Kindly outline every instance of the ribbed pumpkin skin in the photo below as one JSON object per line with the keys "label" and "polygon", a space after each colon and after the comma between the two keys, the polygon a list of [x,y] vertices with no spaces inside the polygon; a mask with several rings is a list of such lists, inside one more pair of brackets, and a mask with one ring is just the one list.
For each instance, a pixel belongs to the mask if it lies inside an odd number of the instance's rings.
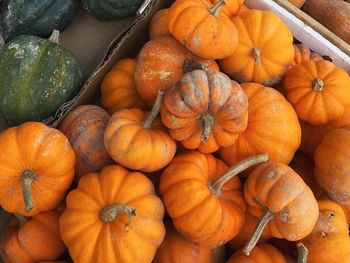
{"label": "ribbed pumpkin skin", "polygon": [[66,135],[76,154],[76,159],[75,172],[76,180],[79,180],[81,176],[91,172],[97,172],[105,166],[113,163],[113,161],[105,148],[103,137],[105,128],[110,118],[109,114],[100,107],[93,105],[84,105],[75,109],[68,114],[58,128]]}
{"label": "ribbed pumpkin skin", "polygon": [[81,0],[83,8],[92,14],[96,18],[100,20],[112,20],[134,15],[143,2],[143,0],[107,0],[109,1],[103,0]]}
{"label": "ribbed pumpkin skin", "polygon": [[71,23],[75,16],[78,5],[78,0],[33,0],[29,1],[11,0],[3,0],[0,6],[0,36],[7,42],[14,38],[15,36],[24,35],[34,35],[42,37],[46,37],[50,36],[53,30],[57,30],[62,31]]}
{"label": "ribbed pumpkin skin", "polygon": [[[244,0],[225,0],[225,5],[222,7],[221,12],[230,18],[237,14],[237,13],[242,5],[243,5]],[[203,0],[207,2],[208,2],[212,5],[220,1],[218,0]]]}
{"label": "ribbed pumpkin skin", "polygon": [[[164,209],[162,202],[155,194],[154,186],[146,176],[137,172],[131,172],[118,165],[106,166],[100,173],[91,173],[81,178],[77,188],[68,194],[66,202],[68,206],[60,219],[60,227],[61,235],[75,263],[95,263],[99,262],[128,263],[150,263],[153,259],[157,249],[160,245],[165,235],[165,228],[163,223]],[[112,204],[128,205],[136,210],[129,223],[127,214],[123,213],[116,216],[114,220],[108,223],[102,220],[103,209]]]}
{"label": "ribbed pumpkin skin", "polygon": [[26,121],[40,121],[54,114],[60,105],[74,97],[79,90],[82,79],[82,74],[77,60],[74,55],[64,48],[59,45],[48,40],[32,36],[21,36],[6,44],[0,51],[0,110],[5,117],[8,124],[12,126],[17,125]]}
{"label": "ribbed pumpkin skin", "polygon": [[234,165],[235,163],[253,155],[267,152],[269,155],[269,160],[281,162],[288,164],[292,159],[296,151],[300,147],[301,133],[300,126],[295,112],[293,108],[283,96],[279,92],[272,88],[266,87],[253,83],[245,83],[241,85],[248,98],[248,126],[246,130],[238,136],[238,139],[234,145],[220,149],[220,155],[223,160],[230,165]]}
{"label": "ribbed pumpkin skin", "polygon": [[17,219],[11,220],[8,227],[1,240],[1,256],[4,262],[5,263],[33,263],[44,260],[55,260],[64,252],[65,246],[60,236],[59,225],[59,213],[55,211],[43,212],[29,219],[20,226]]}
{"label": "ribbed pumpkin skin", "polygon": [[302,63],[304,61],[311,60],[320,61],[318,60],[323,60],[322,56],[321,56],[318,54],[310,51],[310,50],[306,45],[302,44],[296,44],[294,45],[293,46],[295,51],[294,58],[291,65],[292,66]]}
{"label": "ribbed pumpkin skin", "polygon": [[153,39],[159,36],[168,34],[170,33],[168,27],[168,19],[169,9],[163,9],[159,11],[153,16],[153,17],[151,21],[149,29],[149,33],[150,39]]}

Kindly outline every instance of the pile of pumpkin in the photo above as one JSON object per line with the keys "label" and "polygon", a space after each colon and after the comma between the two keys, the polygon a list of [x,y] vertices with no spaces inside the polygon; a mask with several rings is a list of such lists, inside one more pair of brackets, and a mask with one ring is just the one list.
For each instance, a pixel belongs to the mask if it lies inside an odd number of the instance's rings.
{"label": "pile of pumpkin", "polygon": [[241,0],[212,1],[202,0],[176,0],[170,9],[161,10],[153,17],[150,27],[150,40],[144,45],[137,58],[120,60],[105,77],[101,85],[102,107],[91,105],[81,106],[70,112],[57,130],[36,122],[27,122],[0,133],[0,203],[3,209],[15,215],[1,241],[1,256],[5,263],[32,263],[58,259],[67,246],[70,255],[75,263],[130,262],[223,262],[224,246],[229,243],[236,250],[227,262],[296,262],[294,250],[298,250],[298,263],[348,262],[350,257],[350,241],[348,230],[350,197],[349,158],[350,130],[346,128],[350,121],[350,78],[347,73],[301,44],[293,45],[293,36],[285,24],[272,11],[248,10]]}

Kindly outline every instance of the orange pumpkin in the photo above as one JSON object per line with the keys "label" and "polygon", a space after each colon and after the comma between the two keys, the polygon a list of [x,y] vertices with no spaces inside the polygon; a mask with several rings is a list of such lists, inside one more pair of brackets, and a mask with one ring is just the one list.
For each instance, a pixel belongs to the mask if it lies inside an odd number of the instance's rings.
{"label": "orange pumpkin", "polygon": [[243,159],[256,154],[267,152],[270,160],[288,164],[292,159],[300,144],[301,136],[300,126],[295,112],[293,108],[283,96],[279,92],[274,89],[262,86],[258,84],[250,83],[240,85],[248,97],[248,126],[246,130],[240,134],[235,144],[229,147],[221,148],[220,155],[227,164],[232,165]]}
{"label": "orange pumpkin", "polygon": [[350,126],[350,107],[349,107],[345,109],[344,114],[340,117],[331,122],[330,121],[330,125],[333,127],[331,128],[341,128]]}
{"label": "orange pumpkin", "polygon": [[126,167],[134,170],[138,170],[146,172],[152,172],[160,170],[170,163],[176,152],[176,143],[163,128],[160,119],[156,119],[160,109],[163,99],[164,92],[160,91],[156,101],[151,112],[147,114],[139,109],[122,110],[114,114],[111,118],[105,130],[104,139],[105,145],[107,150],[113,159],[118,163]]}
{"label": "orange pumpkin", "polygon": [[138,172],[131,172],[118,165],[104,167],[99,173],[91,173],[81,178],[77,188],[67,195],[67,208],[60,218],[60,228],[62,239],[67,246],[74,263],[86,263],[109,262],[120,263],[151,262],[165,235],[165,229],[163,224],[164,208],[161,201],[155,194],[154,186],[146,176]]}
{"label": "orange pumpkin", "polygon": [[314,176],[314,166],[313,159],[312,159],[308,156],[300,152],[297,152],[292,161],[290,165],[290,166],[304,181],[310,188],[312,191],[315,197],[318,198],[322,195],[324,194],[323,189],[318,185]]}
{"label": "orange pumpkin", "polygon": [[322,56],[321,56],[318,54],[310,51],[310,50],[306,45],[302,44],[295,44],[297,45],[293,45],[295,53],[294,56],[294,58],[291,65],[292,66],[299,64],[305,61],[311,60],[320,61],[318,60],[323,60]]}
{"label": "orange pumpkin", "polygon": [[245,206],[240,180],[235,175],[253,165],[267,160],[267,156],[263,155],[248,159],[229,169],[223,162],[209,154],[205,154],[195,151],[182,154],[177,155],[171,163],[164,171],[161,177],[160,186],[160,192],[163,198],[164,203],[168,213],[173,220],[174,225],[177,230],[189,240],[203,246],[214,248],[223,245],[236,236],[243,225]]}
{"label": "orange pumpkin", "polygon": [[105,148],[103,138],[104,130],[110,118],[109,114],[100,107],[93,105],[85,105],[77,108],[70,112],[65,118],[59,127],[60,130],[66,135],[76,154],[76,161],[75,170],[76,180],[79,180],[81,176],[91,172],[97,172],[105,166],[113,162]]}
{"label": "orange pumpkin", "polygon": [[101,87],[101,99],[102,107],[107,110],[110,115],[122,109],[137,108],[143,109],[147,109],[147,105],[137,92],[134,77],[136,65],[137,61],[133,59],[122,59],[116,63],[109,73],[107,73],[102,82]]}
{"label": "orange pumpkin", "polygon": [[280,19],[276,14],[270,11],[251,10],[242,16],[235,16],[232,20],[238,30],[239,40],[238,46],[232,54],[226,58],[220,61],[220,65],[223,72],[227,74],[232,78],[239,82],[254,82],[270,86],[279,82],[292,62],[294,56],[293,39],[292,34],[288,28]]}
{"label": "orange pumpkin", "polygon": [[169,10],[168,8],[166,9],[162,9],[157,12],[152,18],[151,23],[150,21],[149,33],[150,39],[153,39],[160,36],[165,35],[170,33],[168,27],[168,18]]}
{"label": "orange pumpkin", "polygon": [[341,206],[330,200],[318,200],[319,211],[320,211],[318,220],[311,234],[304,239],[302,241],[309,251],[308,259],[307,263],[349,262],[350,256],[350,240],[348,227],[344,213]]}
{"label": "orange pumpkin", "polygon": [[300,119],[314,125],[320,125],[325,124],[340,117],[344,114],[346,108],[350,106],[350,77],[344,70],[339,68],[331,62],[323,60],[318,61],[308,60],[310,61],[305,61],[291,68],[288,72],[285,79],[284,86],[287,92],[287,97],[288,99],[294,107]]}
{"label": "orange pumpkin", "polygon": [[235,15],[238,16],[244,16],[244,15],[249,13],[250,8],[249,8],[244,4],[242,4]]}
{"label": "orange pumpkin", "polygon": [[[224,14],[228,17],[230,18],[237,14],[239,12],[240,8],[243,4],[244,0],[225,0],[225,5],[221,8],[220,12]],[[220,0],[203,0],[205,1],[212,5],[213,5],[220,2]]]}
{"label": "orange pumpkin", "polygon": [[63,241],[61,239],[59,231],[59,213],[55,211],[45,212],[35,215],[30,220],[19,216],[20,221],[15,218],[11,220],[8,227],[1,240],[1,256],[4,262],[5,263],[33,263],[46,260],[55,260],[64,252],[65,248]]}
{"label": "orange pumpkin", "polygon": [[304,182],[301,177],[285,164],[274,162],[268,162],[258,166],[248,177],[244,187],[244,194],[249,210],[254,216],[261,217],[255,232],[250,240],[243,249],[244,253],[248,255],[257,242],[264,227],[268,224],[271,232],[274,237],[286,239],[290,241],[300,240],[310,234],[318,218],[318,207],[317,202],[311,190]]}
{"label": "orange pumpkin", "polygon": [[37,122],[28,122],[19,126],[10,128],[4,131],[0,135],[0,204],[3,209],[10,213],[17,213],[26,216],[32,216],[44,211],[49,211],[55,209],[63,199],[66,192],[72,183],[74,176],[75,154],[66,137],[59,131]]}
{"label": "orange pumpkin", "polygon": [[196,57],[192,54],[173,37],[169,35],[164,35],[151,40],[144,45],[139,54],[135,75],[135,79],[137,90],[141,97],[150,104],[154,102],[157,96],[158,90],[165,90],[170,88],[181,80],[186,70],[186,61],[189,60],[197,61],[205,66],[215,70],[220,70],[214,60],[204,60]]}
{"label": "orange pumpkin", "polygon": [[162,120],[165,126],[169,128],[170,135],[176,140],[181,142],[184,147],[188,149],[197,149],[204,153],[211,153],[217,151],[220,147],[229,146],[233,144],[237,138],[238,134],[244,131],[247,126],[247,109],[248,105],[247,98],[239,84],[233,81],[223,73],[211,70],[195,70],[186,74],[180,82],[166,92],[163,105],[161,111]]}
{"label": "orange pumpkin", "polygon": [[262,244],[260,245],[255,247],[250,255],[251,256],[246,256],[242,251],[242,250],[237,251],[226,263],[257,263],[255,262],[264,263],[285,263],[289,262],[281,252],[273,246],[269,244]]}
{"label": "orange pumpkin", "polygon": [[[217,1],[214,5],[210,5],[208,1],[198,0],[177,0],[170,8],[168,19],[168,27],[171,34],[194,54],[202,58],[211,59],[221,59],[230,55],[235,49],[238,43],[238,37],[236,28],[229,18],[220,10],[226,5],[224,0]],[[232,1],[228,1],[231,6],[232,8]],[[233,2],[236,4],[237,0]]]}
{"label": "orange pumpkin", "polygon": [[297,7],[300,8],[303,6],[306,0],[287,0]]}
{"label": "orange pumpkin", "polygon": [[350,148],[350,129],[345,128],[341,129],[334,129],[327,133],[323,138],[321,143],[317,148],[314,156],[315,164],[315,177],[320,186],[326,191],[330,198],[346,206],[350,206],[350,168],[349,164]]}

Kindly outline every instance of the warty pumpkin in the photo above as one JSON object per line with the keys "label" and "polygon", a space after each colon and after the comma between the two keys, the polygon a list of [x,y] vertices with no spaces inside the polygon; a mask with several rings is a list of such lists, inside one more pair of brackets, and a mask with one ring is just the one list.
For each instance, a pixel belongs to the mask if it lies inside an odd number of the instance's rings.
{"label": "warty pumpkin", "polygon": [[293,108],[285,98],[275,89],[252,83],[245,83],[241,85],[248,98],[248,126],[246,130],[238,136],[238,140],[231,146],[220,149],[220,156],[227,164],[232,165],[243,159],[253,155],[265,152],[269,154],[269,159],[272,161],[282,162],[288,164],[292,159],[296,151],[299,147],[301,138],[301,130],[297,116]]}
{"label": "warty pumpkin", "polygon": [[316,61],[323,60],[322,56],[317,53],[313,52],[311,52],[309,48],[304,44],[294,44],[293,46],[295,51],[294,58],[291,64],[291,66],[293,66],[302,63],[303,61],[314,60]]}
{"label": "warty pumpkin", "polygon": [[316,149],[314,157],[315,163],[315,177],[320,186],[325,190],[330,198],[341,204],[348,206],[350,205],[350,168],[349,164],[350,148],[350,128],[344,128],[342,129],[334,129],[327,133],[323,138],[321,143]]}
{"label": "warty pumpkin", "polygon": [[61,236],[69,251],[74,263],[93,263],[102,262],[125,263],[148,263],[152,261],[157,249],[162,242],[165,234],[165,229],[163,224],[164,208],[161,201],[155,194],[154,186],[146,176],[138,172],[131,172],[117,164],[103,168],[99,173],[91,173],[81,178],[77,188],[69,193],[66,201],[67,207],[60,219],[60,228]]}
{"label": "warty pumpkin", "polygon": [[24,217],[18,216],[20,220],[13,218],[10,222],[7,229],[1,239],[1,256],[4,263],[34,263],[39,261],[54,260],[58,258],[65,250],[65,246],[60,236],[59,227],[59,212],[54,211],[40,213],[29,219],[25,219]]}
{"label": "warty pumpkin", "polygon": [[169,216],[173,219],[173,223],[176,229],[189,240],[203,246],[214,248],[223,245],[236,236],[240,230],[243,224],[245,208],[245,204],[240,179],[234,176],[253,165],[266,161],[268,157],[265,155],[256,156],[246,160],[234,166],[229,169],[221,160],[215,158],[209,154],[204,154],[197,151],[193,151],[177,155],[167,168],[163,172],[160,183],[160,191]]}
{"label": "warty pumpkin", "polygon": [[325,124],[340,117],[344,114],[346,108],[350,106],[350,77],[345,71],[334,64],[324,60],[318,61],[308,60],[310,61],[305,61],[293,67],[288,71],[284,82],[284,86],[287,92],[287,97],[288,99],[294,107],[300,119],[314,125],[320,125]]}
{"label": "warty pumpkin", "polygon": [[169,128],[169,133],[175,140],[180,141],[185,148],[193,150],[196,149],[204,153],[211,153],[216,151],[221,147],[232,145],[236,141],[238,134],[246,129],[248,120],[247,113],[248,104],[246,96],[239,84],[220,72],[208,69],[200,70],[200,69],[186,73],[183,79],[165,93],[164,102],[161,111],[162,120],[165,126]]}
{"label": "warty pumpkin", "polygon": [[[225,0],[225,4],[224,5],[221,9],[220,12],[224,14],[228,17],[230,18],[237,14],[239,12],[240,8],[243,4],[244,0]],[[220,2],[220,0],[203,0],[205,1],[212,5],[213,5]]]}
{"label": "warty pumpkin", "polygon": [[109,114],[112,114],[120,110],[125,109],[134,108],[147,109],[147,105],[145,101],[140,97],[136,89],[136,86],[134,78],[137,61],[133,59],[122,59],[116,63],[109,73],[107,73],[103,80],[101,84],[101,103],[103,108],[108,111]]}
{"label": "warty pumpkin", "polygon": [[319,214],[318,220],[311,234],[302,240],[309,251],[308,260],[307,262],[310,263],[349,262],[350,256],[350,238],[348,233],[349,231],[345,216],[341,206],[330,200],[318,200]]}
{"label": "warty pumpkin", "polygon": [[167,132],[162,125],[161,120],[157,118],[163,99],[164,92],[159,90],[159,94],[153,108],[148,114],[140,109],[129,109],[116,112],[111,118],[105,130],[104,137],[104,142],[107,150],[113,159],[118,163],[130,169],[146,172],[153,172],[161,169],[168,165],[175,155],[176,151],[176,143]]}
{"label": "warty pumpkin", "polygon": [[214,5],[208,4],[209,1],[197,0],[177,0],[170,8],[168,19],[168,26],[169,30],[174,37],[185,46],[194,54],[202,58],[209,59],[221,59],[230,55],[235,49],[238,43],[238,36],[236,28],[232,22],[221,10],[226,4],[224,0],[219,0]]}
{"label": "warty pumpkin", "polygon": [[165,8],[167,9],[162,9],[157,12],[152,18],[149,28],[149,33],[150,39],[154,39],[155,38],[163,35],[170,34],[170,32],[168,28],[168,20],[169,8]]}
{"label": "warty pumpkin", "polygon": [[254,82],[269,86],[273,85],[279,82],[292,62],[294,56],[293,39],[292,34],[288,28],[280,19],[276,14],[270,11],[251,10],[242,16],[235,16],[232,20],[237,29],[239,37],[238,47],[226,58],[220,60],[220,66],[222,71],[238,82]]}
{"label": "warty pumpkin", "polygon": [[297,173],[285,164],[272,161],[258,165],[248,177],[244,187],[244,195],[250,212],[255,216],[260,217],[260,220],[252,237],[243,250],[244,254],[249,255],[259,238],[264,227],[268,225],[273,236],[279,238],[283,238],[293,242],[299,240],[310,234],[317,220],[319,212],[317,202],[311,190]]}
{"label": "warty pumpkin", "polygon": [[103,137],[105,128],[110,118],[109,114],[101,108],[95,105],[83,105],[71,111],[65,118],[59,126],[59,130],[65,134],[76,154],[75,175],[76,182],[84,175],[91,172],[97,172],[105,166],[114,162],[109,155],[104,145]]}
{"label": "warty pumpkin", "polygon": [[159,90],[165,90],[170,88],[179,81],[180,81],[187,69],[186,68],[187,64],[185,62],[188,60],[196,61],[213,70],[219,70],[218,66],[214,60],[206,60],[198,58],[191,53],[174,38],[170,35],[164,35],[151,40],[144,45],[139,54],[135,74],[135,81],[138,92],[143,99],[150,104],[154,103]]}
{"label": "warty pumpkin", "polygon": [[49,211],[55,209],[63,199],[66,192],[72,183],[74,176],[75,155],[73,150],[64,134],[57,130],[49,127],[41,123],[33,122],[28,122],[16,127],[12,127],[0,133],[0,143],[1,147],[0,156],[0,204],[3,209],[10,213],[16,213],[26,216],[32,216],[44,211]]}

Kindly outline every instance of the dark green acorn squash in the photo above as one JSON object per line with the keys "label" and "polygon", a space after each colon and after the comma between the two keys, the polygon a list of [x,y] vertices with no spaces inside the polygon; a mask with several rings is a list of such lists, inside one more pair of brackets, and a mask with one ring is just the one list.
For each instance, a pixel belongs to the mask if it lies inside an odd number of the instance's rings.
{"label": "dark green acorn squash", "polygon": [[82,4],[83,8],[89,12],[95,17],[100,20],[112,20],[134,15],[143,2],[145,0],[82,0]]}
{"label": "dark green acorn squash", "polygon": [[53,30],[56,29],[62,32],[74,19],[79,4],[78,0],[4,0],[0,2],[0,33],[5,42],[8,42],[16,36],[23,35],[34,35],[42,37],[49,37]]}
{"label": "dark green acorn squash", "polygon": [[0,112],[5,118],[9,126],[17,125],[27,121],[40,121],[54,114],[61,104],[73,98],[79,90],[82,82],[82,75],[80,67],[76,58],[72,53],[58,44],[58,32],[55,31],[49,40],[33,36],[19,36],[0,49]]}

